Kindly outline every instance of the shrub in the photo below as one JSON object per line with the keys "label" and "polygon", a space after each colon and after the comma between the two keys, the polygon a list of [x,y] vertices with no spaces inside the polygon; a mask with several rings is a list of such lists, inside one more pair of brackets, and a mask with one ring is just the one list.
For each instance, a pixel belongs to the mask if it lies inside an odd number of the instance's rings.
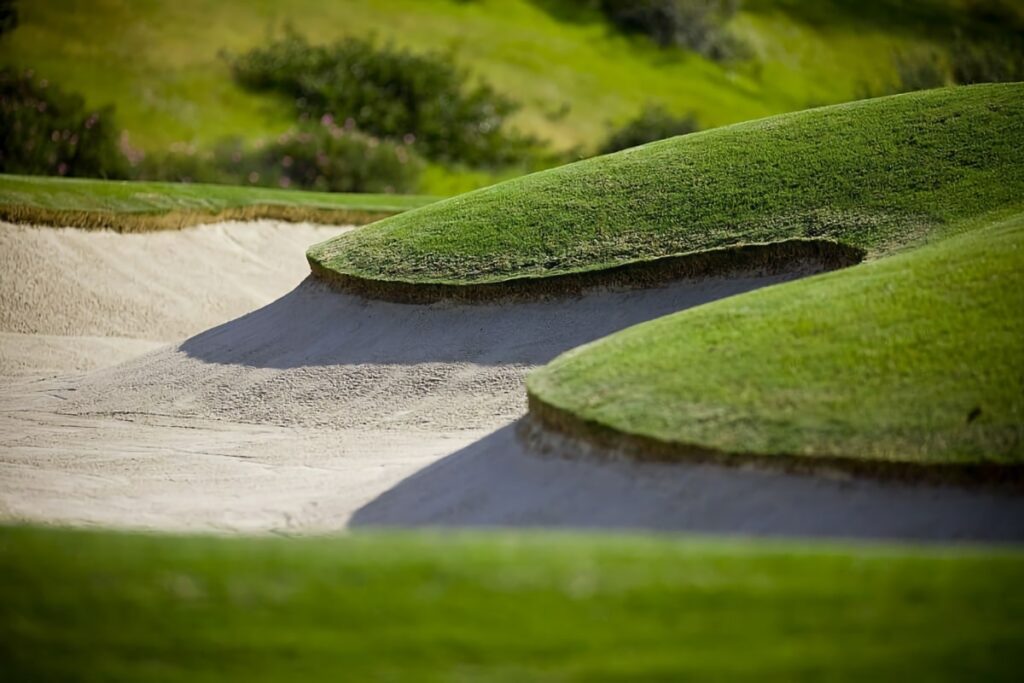
{"label": "shrub", "polygon": [[473,165],[503,164],[523,157],[530,141],[504,131],[506,119],[518,107],[483,82],[470,87],[468,73],[457,66],[449,53],[418,54],[358,38],[348,38],[329,45],[312,45],[291,30],[284,37],[231,60],[234,77],[242,86],[253,91],[282,93],[292,98],[300,115],[312,121],[327,116],[346,121],[351,120],[358,129],[374,135],[416,144],[425,156],[442,161],[458,161]]}
{"label": "shrub", "polygon": [[1012,37],[993,38],[989,37],[968,38],[959,33],[948,42],[947,59],[937,50],[921,50],[897,53],[894,59],[898,82],[879,93],[863,87],[861,94],[865,96],[906,92],[933,88],[951,84],[970,84],[988,82],[1012,82],[1024,80],[1024,40]]}
{"label": "shrub", "polygon": [[125,161],[118,149],[112,108],[87,109],[81,96],[67,92],[43,79],[37,79],[32,71],[18,72],[10,68],[0,69],[0,172],[30,174],[119,178],[125,175]]}
{"label": "shrub", "polygon": [[891,92],[898,93],[930,89],[947,85],[949,80],[946,66],[940,54],[935,51],[918,51],[916,52],[899,52],[894,55],[894,61],[898,82]]}
{"label": "shrub", "polygon": [[639,115],[612,133],[599,149],[599,153],[605,154],[666,138],[691,133],[699,130],[698,122],[692,114],[677,116],[673,115],[660,105],[648,104]]}
{"label": "shrub", "polygon": [[306,124],[280,136],[272,142],[250,149],[239,139],[224,139],[210,151],[201,152],[186,146],[180,146],[169,154],[148,156],[140,168],[140,177],[183,182],[207,182],[341,192],[406,192],[414,189],[422,164],[409,145],[367,136],[354,129],[337,126],[326,116],[319,124]]}
{"label": "shrub", "polygon": [[16,6],[13,0],[0,0],[0,36],[13,30],[17,27],[19,18]]}
{"label": "shrub", "polygon": [[624,31],[645,34],[662,46],[677,46],[694,51],[708,58],[722,60],[733,58],[740,53],[740,45],[724,28],[726,21],[738,10],[739,0],[596,0],[599,8],[611,22]]}
{"label": "shrub", "polygon": [[950,50],[953,75],[957,83],[968,84],[987,82],[1012,82],[1024,80],[1024,37],[1017,35],[982,41],[970,41],[959,35],[954,40]]}

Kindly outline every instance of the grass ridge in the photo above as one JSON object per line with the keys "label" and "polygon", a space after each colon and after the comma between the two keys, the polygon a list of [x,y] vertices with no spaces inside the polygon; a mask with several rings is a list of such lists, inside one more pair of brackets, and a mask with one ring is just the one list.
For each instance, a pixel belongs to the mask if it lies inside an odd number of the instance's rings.
{"label": "grass ridge", "polygon": [[835,272],[746,293],[638,325],[562,355],[527,377],[530,412],[544,426],[598,445],[627,452],[640,459],[754,463],[795,470],[838,469],[860,474],[938,482],[1005,484],[1019,488],[1024,479],[1024,403],[1019,386],[1024,373],[1024,310],[1020,293],[1024,261],[1024,215],[992,217],[989,224],[904,253]]}
{"label": "grass ridge", "polygon": [[1014,204],[1024,192],[1024,83],[941,89],[863,101],[778,116],[666,140],[518,178],[380,221],[370,229],[350,233],[310,247],[308,256],[320,275],[332,270],[343,278],[429,285],[479,285],[517,278],[546,278],[672,255],[794,239],[827,239],[863,250],[873,258],[939,237],[966,218]]}
{"label": "grass ridge", "polygon": [[329,193],[203,184],[125,181],[76,178],[59,178],[0,174],[0,220],[36,225],[115,230],[121,232],[142,232],[156,230],[175,230],[194,225],[229,220],[267,219],[329,223],[366,224],[434,201],[434,197],[394,195]]}
{"label": "grass ridge", "polygon": [[960,463],[931,463],[863,459],[853,454],[844,456],[783,453],[768,454],[720,449],[695,442],[667,440],[605,424],[599,420],[586,418],[548,402],[535,391],[527,390],[528,415],[522,429],[531,431],[530,438],[542,438],[545,431],[555,433],[562,437],[583,442],[595,448],[597,454],[611,458],[624,456],[641,462],[708,464],[729,467],[753,466],[767,470],[798,474],[826,475],[841,474],[887,481],[922,484],[988,488],[1019,493],[1024,492],[1024,464]]}
{"label": "grass ridge", "polygon": [[493,282],[468,284],[383,281],[340,273],[307,256],[313,275],[337,291],[395,303],[428,304],[446,301],[465,303],[489,303],[497,301],[530,300],[546,297],[577,296],[594,289],[630,289],[655,287],[680,280],[710,277],[781,274],[804,268],[817,272],[834,270],[851,266],[862,261],[866,255],[863,250],[829,240],[813,239],[793,239],[788,241],[759,244],[750,244],[636,261],[591,270],[553,275],[541,278],[522,277]]}
{"label": "grass ridge", "polygon": [[164,213],[125,213],[69,209],[59,210],[21,205],[0,205],[0,220],[12,223],[46,227],[62,227],[89,230],[110,230],[121,233],[138,233],[173,230],[226,221],[276,220],[287,222],[306,222],[342,225],[363,225],[395,215],[396,212],[370,211],[354,209],[330,209],[314,207],[285,206],[274,204],[255,204],[243,207],[235,207],[212,212],[193,210],[171,210]]}

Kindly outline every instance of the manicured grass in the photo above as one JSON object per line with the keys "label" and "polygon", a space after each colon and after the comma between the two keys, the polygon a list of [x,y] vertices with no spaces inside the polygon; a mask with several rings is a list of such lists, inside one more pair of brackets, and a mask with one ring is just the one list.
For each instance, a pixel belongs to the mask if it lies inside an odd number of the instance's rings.
{"label": "manicured grass", "polygon": [[752,455],[779,461],[824,458],[862,469],[901,465],[942,467],[988,466],[993,477],[1021,475],[1024,455],[1024,213],[918,249],[844,270],[723,300],[637,326],[561,356],[528,378],[532,410],[551,424],[587,437],[609,439],[625,433],[635,454],[667,458],[715,456],[740,461]]}
{"label": "manicured grass", "polygon": [[594,270],[646,259],[739,245],[807,238],[835,240],[879,255],[945,232],[953,222],[998,207],[1020,203],[1024,192],[1024,84],[1009,84],[935,90],[789,114],[680,137],[538,173],[436,203],[310,248],[310,259],[327,271],[367,280],[431,283],[473,284]]}
{"label": "manicured grass", "polygon": [[914,548],[559,535],[357,536],[342,538],[187,538],[21,528],[0,528],[0,657],[7,680],[205,681],[210,680],[622,681],[653,680],[1019,680],[1024,664],[1018,645],[1024,635],[1024,595],[1017,589],[1024,574],[1024,556],[1019,551],[918,549]]}
{"label": "manicured grass", "polygon": [[134,231],[179,227],[229,218],[248,219],[261,217],[343,223],[365,223],[427,204],[435,199],[421,196],[325,193],[212,185],[92,180],[0,175],[0,219],[27,223]]}

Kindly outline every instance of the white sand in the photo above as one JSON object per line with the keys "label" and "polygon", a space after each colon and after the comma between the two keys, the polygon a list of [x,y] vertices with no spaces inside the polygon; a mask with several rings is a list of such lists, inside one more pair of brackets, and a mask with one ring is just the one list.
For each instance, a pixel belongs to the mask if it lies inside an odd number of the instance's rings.
{"label": "white sand", "polygon": [[[711,279],[640,292],[606,292],[546,302],[477,306],[411,306],[367,301],[329,291],[305,277],[304,248],[337,230],[262,222],[210,226],[179,232],[129,236],[1,226],[0,337],[0,516],[34,521],[184,530],[255,531],[320,531],[367,525],[626,527],[744,533],[926,538],[1024,539],[1024,505],[1017,497],[718,468],[607,462],[582,454],[571,444],[549,439],[547,456],[525,446],[512,425],[524,414],[523,375],[559,353],[634,323],[776,281],[781,278]],[[164,345],[220,323],[186,341]]]}

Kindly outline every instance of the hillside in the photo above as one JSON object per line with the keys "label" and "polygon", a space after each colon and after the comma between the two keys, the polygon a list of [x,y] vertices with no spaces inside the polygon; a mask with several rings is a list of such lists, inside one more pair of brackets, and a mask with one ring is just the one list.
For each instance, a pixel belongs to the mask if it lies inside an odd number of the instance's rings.
{"label": "hillside", "polygon": [[[782,0],[748,0],[728,28],[747,45],[751,58],[720,64],[680,50],[661,50],[646,39],[617,33],[596,11],[569,0],[452,0],[325,3],[297,0],[285,11],[277,3],[197,0],[169,3],[151,0],[136,2],[53,0],[19,3],[22,25],[0,42],[0,63],[35,69],[38,74],[84,94],[91,105],[113,104],[132,144],[148,149],[165,148],[173,143],[207,144],[242,131],[249,138],[279,134],[290,125],[289,111],[279,103],[244,92],[232,83],[220,51],[241,52],[264,42],[269,32],[287,23],[319,42],[345,35],[370,35],[418,50],[455,50],[460,62],[524,106],[514,123],[563,150],[576,146],[592,149],[612,125],[633,116],[646,101],[662,102],[675,112],[694,112],[703,126],[710,127],[889,91],[899,79],[893,56],[929,56],[933,50],[944,51],[953,29],[982,34],[1013,32],[1014,21],[997,21],[971,9],[999,3],[938,0],[916,3],[913,10],[889,0],[853,4],[842,0],[808,4]],[[1020,19],[1020,11],[1003,8]]]}

